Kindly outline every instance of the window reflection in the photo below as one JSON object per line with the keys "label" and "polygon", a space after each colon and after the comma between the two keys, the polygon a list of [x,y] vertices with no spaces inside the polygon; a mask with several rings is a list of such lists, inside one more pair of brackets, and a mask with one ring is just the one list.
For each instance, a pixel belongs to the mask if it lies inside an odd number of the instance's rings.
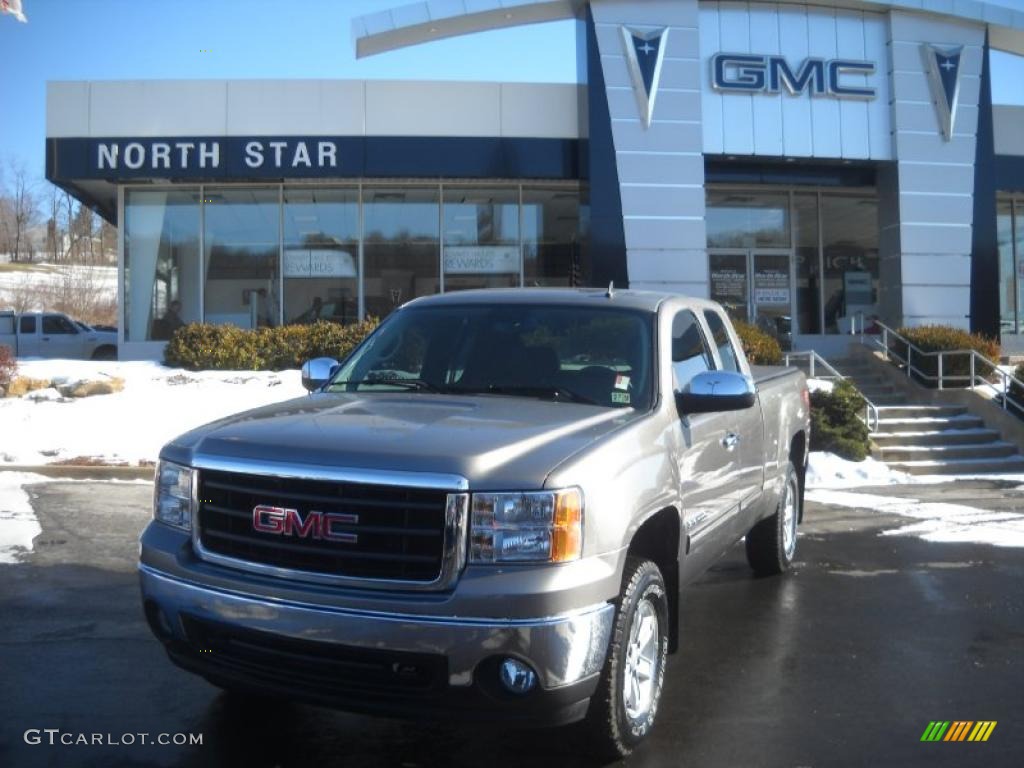
{"label": "window reflection", "polygon": [[369,188],[364,188],[364,286],[366,314],[383,318],[400,305],[416,297],[439,292],[439,193],[437,188]]}
{"label": "window reflection", "polygon": [[862,318],[866,327],[872,325],[872,319],[878,316],[877,298],[879,269],[877,200],[873,198],[822,195],[821,199],[823,231],[824,295],[824,319],[827,333],[850,333],[853,327],[860,329]]}
{"label": "window reflection", "polygon": [[470,288],[488,288],[511,287],[520,285],[521,255],[519,240],[519,204],[517,188],[493,189],[444,187],[444,242],[443,261],[446,291]]}
{"label": "window reflection", "polygon": [[124,322],[126,341],[166,341],[176,329],[187,323],[201,320],[199,277],[199,190],[178,189],[174,190],[127,190],[125,196],[124,256],[125,269]]}
{"label": "window reflection", "polygon": [[244,328],[278,325],[280,312],[278,266],[280,245],[279,240],[280,209],[278,189],[209,188],[204,191],[205,219],[204,240],[206,255],[205,322],[215,324],[231,324]]}
{"label": "window reflection", "polygon": [[296,189],[286,188],[284,192],[284,223],[282,265],[284,281],[284,317],[286,323],[307,324],[322,320],[349,324],[358,320],[358,189]]}
{"label": "window reflection", "polygon": [[524,277],[526,286],[568,286],[582,283],[581,249],[580,244],[580,199],[578,190],[531,188],[524,187],[522,205],[523,227]]}
{"label": "window reflection", "polygon": [[708,192],[706,214],[708,248],[747,248],[760,247],[787,248],[790,244],[789,217],[789,193],[768,193],[719,190]]}

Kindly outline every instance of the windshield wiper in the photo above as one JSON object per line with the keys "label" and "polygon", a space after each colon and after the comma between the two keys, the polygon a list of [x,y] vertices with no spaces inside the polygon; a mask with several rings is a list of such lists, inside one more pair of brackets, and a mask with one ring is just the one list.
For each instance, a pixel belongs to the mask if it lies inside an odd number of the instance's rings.
{"label": "windshield wiper", "polygon": [[593,405],[602,405],[599,402],[564,387],[558,386],[527,386],[497,385],[494,384],[475,389],[453,389],[449,391],[465,394],[479,393],[544,398],[564,399],[572,402]]}
{"label": "windshield wiper", "polygon": [[333,382],[330,386],[331,390],[339,386],[345,386],[353,383],[357,389],[362,386],[383,385],[395,385],[418,391],[426,391],[436,393],[442,393],[446,391],[428,382],[421,379],[411,379],[396,377],[383,377],[381,378],[365,379],[358,381],[347,381]]}

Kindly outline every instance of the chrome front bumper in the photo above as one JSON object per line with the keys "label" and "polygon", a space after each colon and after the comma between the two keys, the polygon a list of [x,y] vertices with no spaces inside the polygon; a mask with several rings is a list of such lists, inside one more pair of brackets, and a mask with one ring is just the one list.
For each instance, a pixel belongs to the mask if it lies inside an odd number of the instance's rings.
{"label": "chrome front bumper", "polygon": [[569,613],[532,619],[481,619],[417,615],[349,609],[267,599],[243,593],[215,589],[164,574],[148,566],[139,565],[143,600],[159,607],[168,618],[175,640],[188,641],[181,619],[182,614],[204,620],[293,639],[322,642],[361,648],[443,655],[448,661],[448,686],[472,687],[476,668],[486,660],[502,656],[515,656],[533,665],[543,690],[555,690],[597,677],[603,666],[614,617],[614,605],[603,603]]}

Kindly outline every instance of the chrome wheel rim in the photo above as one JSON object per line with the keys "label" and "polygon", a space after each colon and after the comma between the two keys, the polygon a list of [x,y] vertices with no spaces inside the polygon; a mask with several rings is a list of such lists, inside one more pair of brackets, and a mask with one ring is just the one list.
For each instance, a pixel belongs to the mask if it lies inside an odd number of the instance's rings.
{"label": "chrome wheel rim", "polygon": [[787,560],[791,560],[795,551],[797,532],[797,519],[796,500],[798,493],[795,482],[791,480],[788,486],[782,510],[782,522],[783,548]]}
{"label": "chrome wheel rim", "polygon": [[626,651],[623,680],[623,700],[627,716],[633,720],[640,720],[648,715],[653,705],[658,673],[660,640],[660,630],[657,612],[653,604],[644,597],[637,605],[630,628]]}

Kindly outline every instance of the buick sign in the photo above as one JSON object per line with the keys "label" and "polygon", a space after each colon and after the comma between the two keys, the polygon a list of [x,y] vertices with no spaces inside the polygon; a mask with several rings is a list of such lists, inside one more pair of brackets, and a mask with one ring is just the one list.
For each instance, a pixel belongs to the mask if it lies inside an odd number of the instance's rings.
{"label": "buick sign", "polygon": [[252,528],[262,533],[332,541],[354,545],[358,540],[358,535],[335,529],[336,527],[358,524],[358,516],[353,514],[339,513],[328,513],[312,510],[303,518],[297,509],[263,505],[257,505],[252,511]]}
{"label": "buick sign", "polygon": [[869,61],[838,59],[808,58],[795,68],[791,67],[785,56],[731,53],[718,53],[711,58],[712,87],[717,91],[728,93],[732,92],[778,94],[784,92],[794,96],[807,92],[813,97],[830,97],[848,99],[873,99],[876,93],[875,89],[866,85],[867,78],[875,72],[875,64]]}

